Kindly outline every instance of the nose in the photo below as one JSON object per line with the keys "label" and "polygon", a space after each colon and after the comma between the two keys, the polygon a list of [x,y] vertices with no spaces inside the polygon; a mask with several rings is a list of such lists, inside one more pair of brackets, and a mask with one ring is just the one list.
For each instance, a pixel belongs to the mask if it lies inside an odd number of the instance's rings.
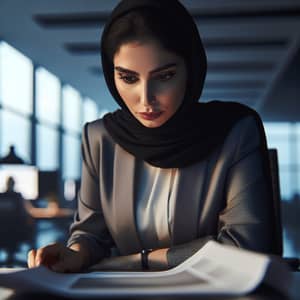
{"label": "nose", "polygon": [[140,98],[140,103],[147,107],[147,106],[151,106],[155,101],[155,97],[154,88],[150,81],[145,81],[142,85],[141,89]]}

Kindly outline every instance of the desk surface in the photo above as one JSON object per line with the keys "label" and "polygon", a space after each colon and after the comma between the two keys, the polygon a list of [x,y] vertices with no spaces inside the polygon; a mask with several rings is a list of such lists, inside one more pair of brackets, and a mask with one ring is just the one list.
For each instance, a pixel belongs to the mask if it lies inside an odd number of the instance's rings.
{"label": "desk surface", "polygon": [[[222,300],[220,299],[229,300],[277,300],[281,299],[282,300],[286,299],[295,300],[300,298],[300,295],[292,298],[285,297],[267,286],[263,285],[256,290],[252,293],[248,295],[242,296],[186,296],[185,295],[184,300],[202,300],[206,299],[211,300]],[[22,294],[18,294],[17,291],[13,291],[5,289],[0,288],[0,299],[7,300],[41,300],[41,299],[45,300],[52,299],[58,300],[62,300],[71,299],[64,297],[60,297],[48,294],[35,294],[34,292],[30,293]],[[157,296],[153,297],[149,296],[147,297],[107,298],[107,299],[111,300],[116,299],[121,299],[125,300],[128,299],[140,300],[144,299],[151,300],[165,300],[182,299],[182,297],[175,297]],[[294,275],[297,284],[293,284],[293,289],[300,290],[300,272],[294,273]],[[87,299],[85,298],[75,298],[80,300]],[[294,290],[294,294],[297,295]],[[106,299],[104,298],[98,298],[101,299]]]}

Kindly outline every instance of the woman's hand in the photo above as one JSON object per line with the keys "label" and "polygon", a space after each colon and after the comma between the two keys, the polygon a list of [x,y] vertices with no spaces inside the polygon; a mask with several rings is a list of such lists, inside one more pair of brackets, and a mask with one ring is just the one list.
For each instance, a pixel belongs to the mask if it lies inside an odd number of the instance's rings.
{"label": "woman's hand", "polygon": [[73,245],[69,248],[59,243],[55,243],[38,249],[32,249],[28,254],[28,267],[31,268],[43,265],[54,271],[59,272],[65,273],[74,272],[78,272],[82,270],[87,263],[88,259],[88,254],[86,250],[81,245],[77,244]]}

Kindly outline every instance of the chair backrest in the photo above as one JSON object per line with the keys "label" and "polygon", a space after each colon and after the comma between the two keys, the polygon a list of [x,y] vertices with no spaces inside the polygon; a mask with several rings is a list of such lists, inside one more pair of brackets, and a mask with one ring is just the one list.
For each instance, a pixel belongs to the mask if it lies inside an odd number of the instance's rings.
{"label": "chair backrest", "polygon": [[280,183],[279,176],[278,159],[277,150],[275,149],[270,149],[268,150],[269,156],[270,167],[272,183],[273,199],[273,210],[275,218],[275,227],[274,248],[273,250],[275,254],[282,256],[283,251],[282,240],[282,231],[281,210],[281,206]]}
{"label": "chair backrest", "polygon": [[13,216],[17,216],[22,213],[26,214],[25,213],[24,205],[22,205],[22,200],[17,193],[0,193],[0,214],[1,218],[3,218]]}
{"label": "chair backrest", "polygon": [[32,235],[33,224],[30,216],[27,212],[23,203],[24,200],[20,194],[16,193],[0,193],[0,237],[1,235],[0,244],[0,248],[13,248],[24,241],[28,241]]}

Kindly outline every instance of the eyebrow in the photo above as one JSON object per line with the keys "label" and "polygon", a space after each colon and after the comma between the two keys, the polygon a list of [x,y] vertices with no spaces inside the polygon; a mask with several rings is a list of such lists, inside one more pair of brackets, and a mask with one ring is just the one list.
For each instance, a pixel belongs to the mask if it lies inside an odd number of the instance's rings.
{"label": "eyebrow", "polygon": [[[172,67],[177,66],[177,63],[170,63],[165,65],[164,65],[155,69],[150,71],[150,74],[158,72],[163,70],[168,69]],[[140,74],[136,72],[119,66],[114,67],[115,70],[122,72],[131,74],[135,75],[139,75]]]}

